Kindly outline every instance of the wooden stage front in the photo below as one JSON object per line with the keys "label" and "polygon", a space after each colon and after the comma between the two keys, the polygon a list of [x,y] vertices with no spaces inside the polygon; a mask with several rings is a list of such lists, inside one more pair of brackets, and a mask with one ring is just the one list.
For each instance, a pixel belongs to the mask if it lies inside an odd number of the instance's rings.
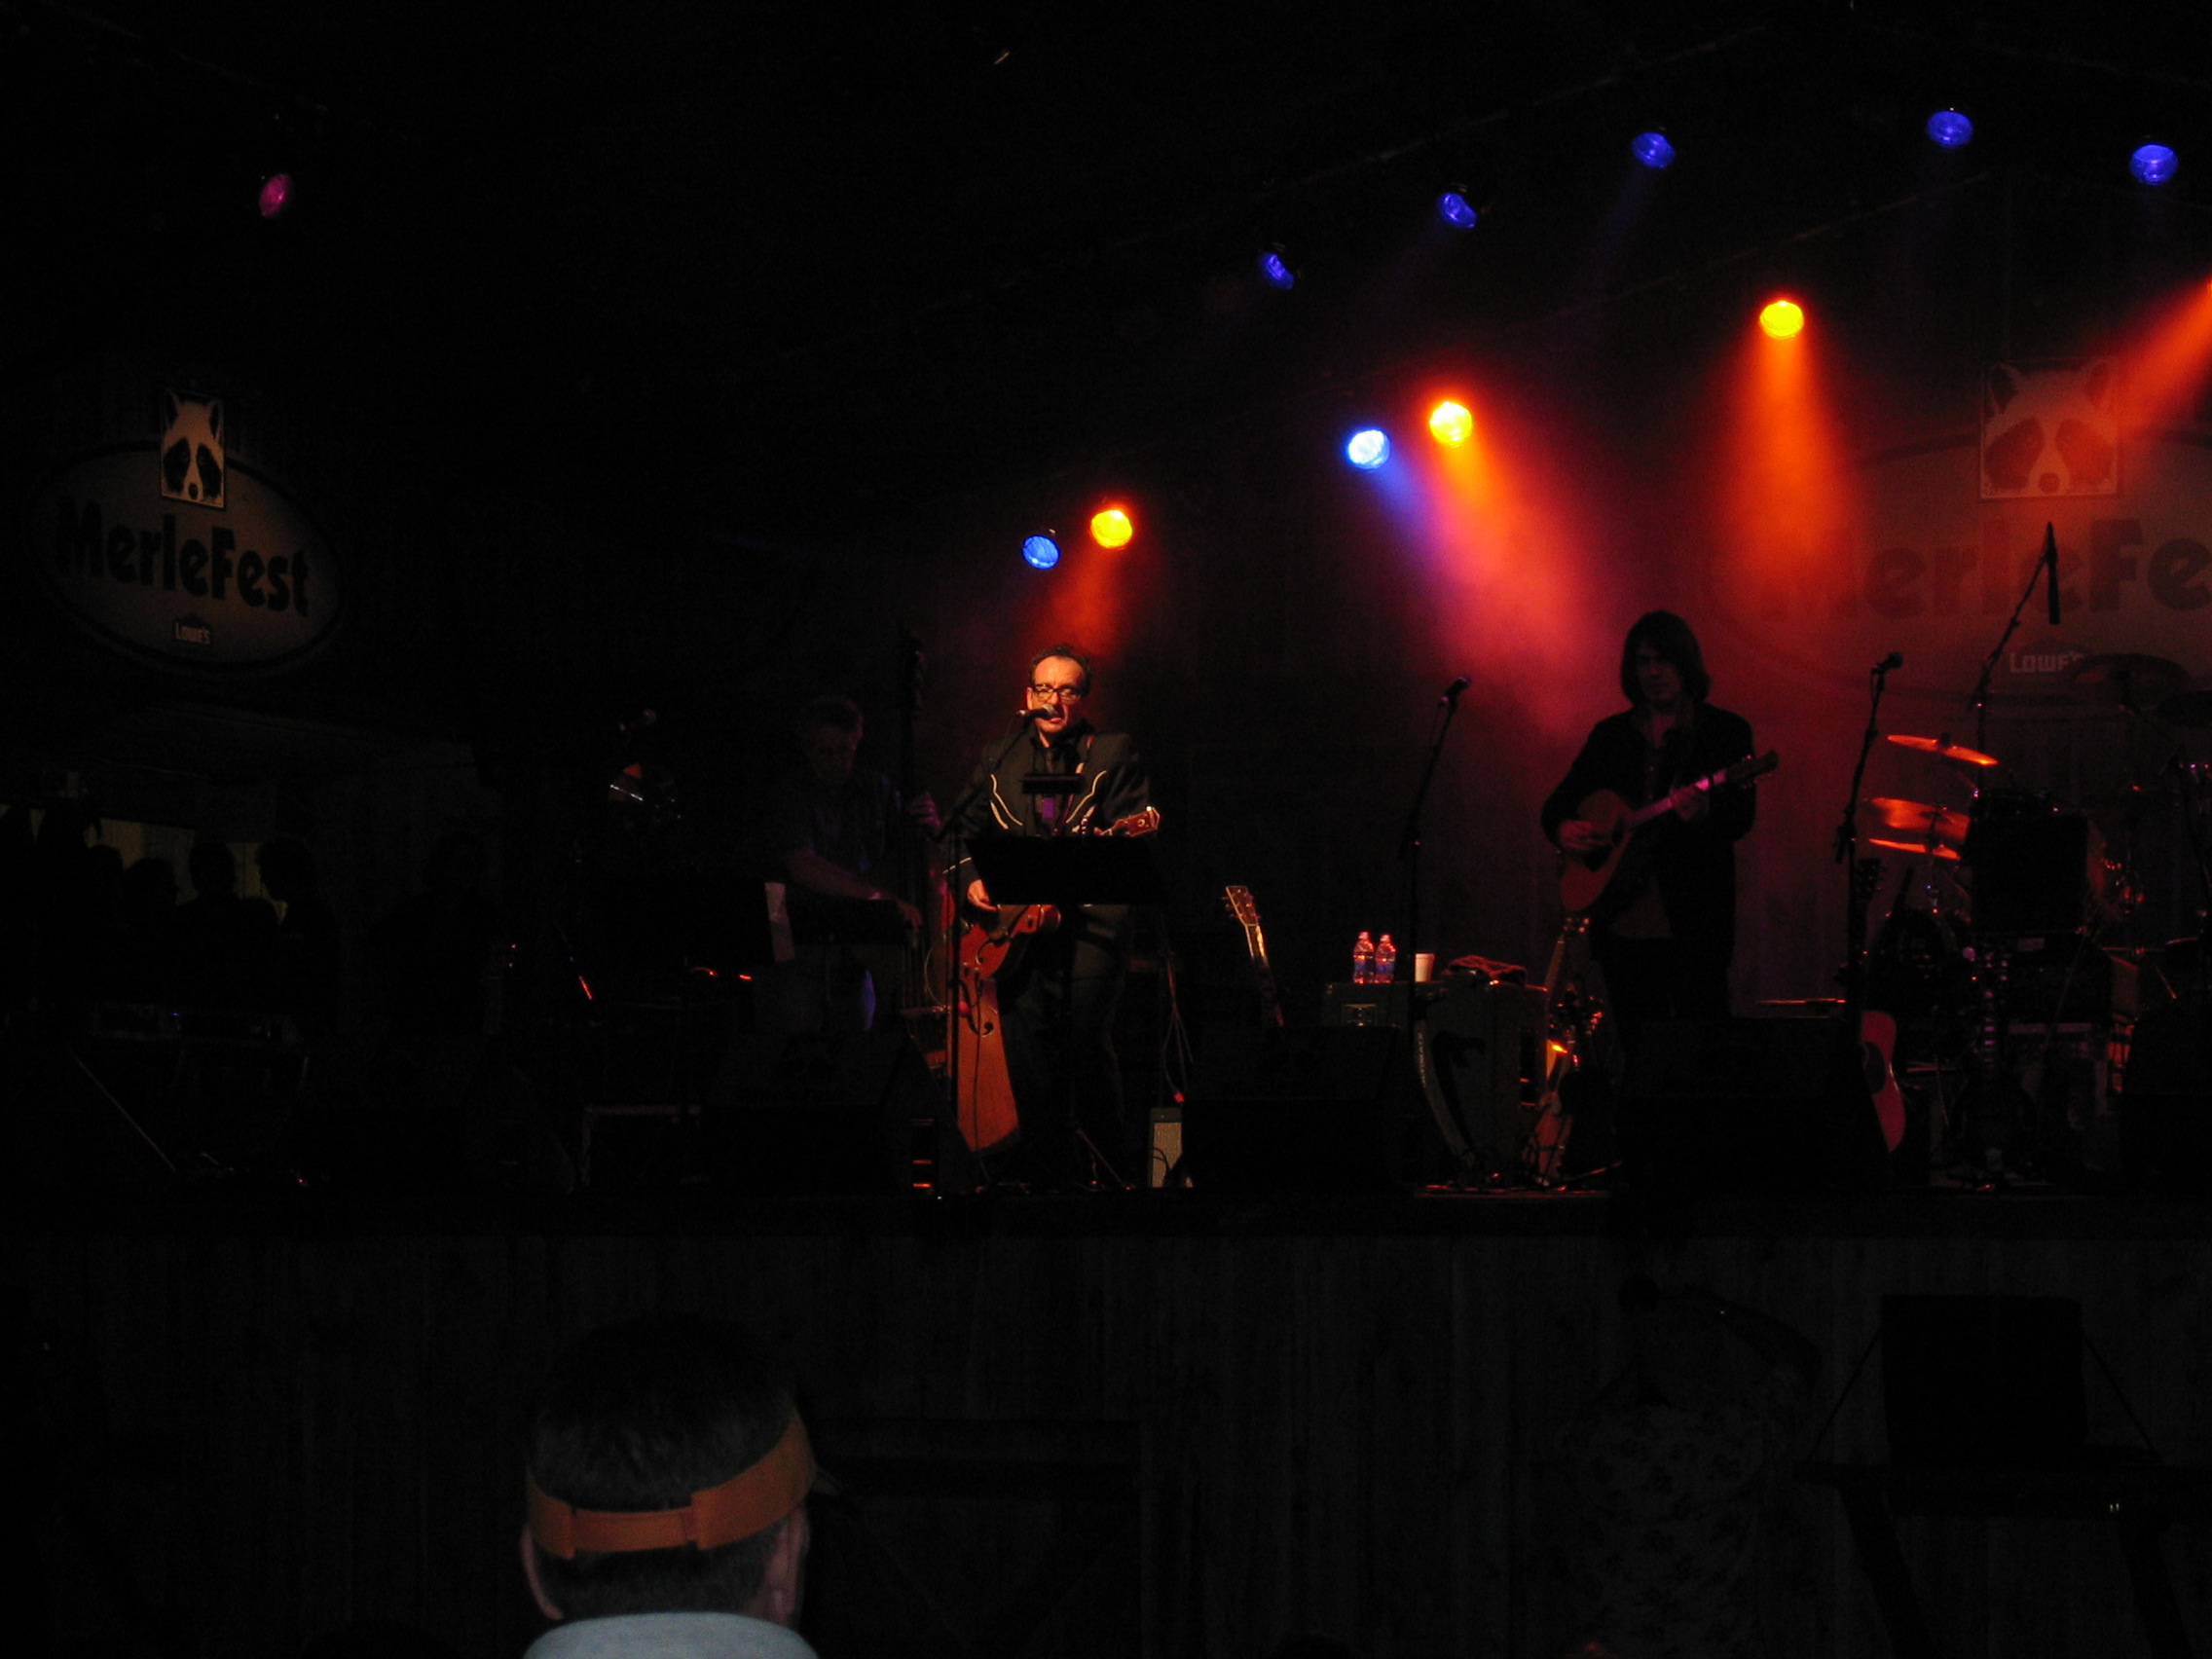
{"label": "wooden stage front", "polygon": [[[1867,1365],[1816,1447],[1815,1435],[1874,1338],[1885,1293],[2027,1294],[2082,1304],[2091,1443],[2153,1449],[2172,1466],[2212,1466],[2212,1210],[2187,1199],[1912,1191],[1847,1198],[1741,1198],[1656,1206],[1590,1193],[1230,1198],[1180,1192],[1071,1198],[758,1198],[694,1191],[612,1200],[424,1199],[412,1205],[215,1187],[152,1198],[50,1197],[15,1207],[3,1241],[27,1468],[54,1468],[60,1498],[37,1522],[58,1629],[88,1639],[133,1627],[133,1594],[195,1654],[283,1655],[349,1620],[386,1619],[431,1630],[469,1657],[518,1654],[536,1628],[514,1567],[521,1409],[553,1349],[581,1329],[654,1308],[738,1315],[788,1345],[837,1496],[820,1500],[812,1618],[822,1653],[1261,1656],[1293,1632],[1334,1634],[1365,1657],[1557,1655],[1569,1627],[1561,1586],[1578,1525],[1559,1471],[1571,1419],[1620,1364],[1624,1280],[1702,1286],[1779,1318],[1819,1345],[1825,1362],[1800,1456],[1855,1466],[1885,1461],[1880,1355]],[[1902,1554],[1940,1653],[2015,1658],[2148,1653],[2120,1549],[2096,1520],[2026,1515],[1900,1520]],[[1834,1490],[1783,1481],[1763,1595],[1775,1652],[1816,1659],[1891,1651]],[[2212,1520],[2187,1514],[2158,1539],[2187,1631],[2212,1652]]]}

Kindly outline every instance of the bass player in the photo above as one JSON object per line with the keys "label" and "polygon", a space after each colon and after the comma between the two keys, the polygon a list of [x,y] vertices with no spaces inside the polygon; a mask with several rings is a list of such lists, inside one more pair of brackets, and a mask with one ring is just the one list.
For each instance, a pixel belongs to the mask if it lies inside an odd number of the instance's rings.
{"label": "bass player", "polygon": [[[1104,1178],[1124,1183],[1142,1170],[1133,1161],[1143,1137],[1125,1120],[1112,1028],[1128,968],[1129,906],[1095,903],[1027,936],[997,969],[998,1002],[1004,1023],[1006,1058],[1020,1124],[1019,1152],[1000,1175],[1047,1192],[1085,1189]],[[1153,827],[1155,823],[1142,760],[1127,734],[1098,732],[1085,716],[1092,686],[1088,660],[1073,646],[1057,644],[1031,658],[1018,732],[988,747],[951,826],[966,849],[987,836],[1041,837]],[[1000,913],[970,857],[962,857],[954,880],[974,920],[996,921]]]}
{"label": "bass player", "polygon": [[[1751,789],[1689,787],[1752,755],[1752,728],[1744,718],[1707,702],[1712,682],[1690,625],[1676,613],[1654,609],[1632,625],[1622,650],[1618,684],[1632,707],[1596,724],[1563,781],[1542,805],[1542,827],[1548,838],[1587,871],[1617,858],[1597,899],[1587,903],[1592,945],[1624,1038],[1631,1046],[1643,1023],[1661,1018],[1714,1018],[1726,1015],[1736,910],[1734,844],[1753,826],[1756,796]],[[1632,832],[1623,828],[1631,810],[1672,794],[1671,806]]]}

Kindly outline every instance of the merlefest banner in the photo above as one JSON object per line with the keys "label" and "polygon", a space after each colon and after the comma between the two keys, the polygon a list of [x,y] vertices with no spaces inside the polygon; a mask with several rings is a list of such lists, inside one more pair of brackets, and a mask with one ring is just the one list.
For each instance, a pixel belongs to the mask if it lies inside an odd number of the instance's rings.
{"label": "merlefest banner", "polygon": [[[1991,366],[1984,374],[1979,424],[1864,456],[1842,485],[1855,501],[1842,534],[1822,546],[1805,545],[1787,501],[1776,504],[1765,547],[1745,547],[1715,566],[1714,605],[1739,632],[1775,660],[1810,677],[1855,685],[1887,651],[1903,651],[1913,680],[1928,689],[1965,694],[2024,593],[2029,602],[1992,675],[1992,697],[2005,702],[2061,695],[2068,671],[2085,656],[2131,652],[2163,658],[2200,679],[2212,666],[2212,432],[2187,421],[2130,428],[2118,416],[2124,387],[2113,358]],[[2050,627],[2046,593],[2028,589],[2049,535],[2057,544],[2061,624]]]}
{"label": "merlefest banner", "polygon": [[60,458],[31,491],[23,533],[25,548],[44,587],[89,631],[115,649],[166,667],[214,673],[268,672],[300,663],[326,644],[340,615],[343,587],[338,561],[302,505],[274,478],[240,453],[225,397],[217,391],[169,387],[158,394],[139,432],[113,430]]}

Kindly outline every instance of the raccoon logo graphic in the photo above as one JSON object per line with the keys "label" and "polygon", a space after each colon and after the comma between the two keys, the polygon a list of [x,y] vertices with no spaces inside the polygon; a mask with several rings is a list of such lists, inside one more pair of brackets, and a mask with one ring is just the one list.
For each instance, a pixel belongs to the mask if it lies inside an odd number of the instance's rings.
{"label": "raccoon logo graphic", "polygon": [[223,441],[223,406],[220,398],[199,398],[171,391],[165,394],[166,431],[159,448],[163,497],[216,509],[225,507],[226,458]]}
{"label": "raccoon logo graphic", "polygon": [[2117,495],[2120,460],[2117,364],[2110,357],[2059,364],[1994,364],[1985,375],[1982,399],[1981,496],[1983,499]]}

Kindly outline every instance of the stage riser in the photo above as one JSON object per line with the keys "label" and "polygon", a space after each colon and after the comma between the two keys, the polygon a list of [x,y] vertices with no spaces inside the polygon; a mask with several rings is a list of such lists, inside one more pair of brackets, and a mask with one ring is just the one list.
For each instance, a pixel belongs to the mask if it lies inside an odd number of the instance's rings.
{"label": "stage riser", "polygon": [[[113,1509],[122,1546],[157,1603],[193,1609],[222,1653],[288,1655],[314,1630],[369,1615],[427,1624],[466,1652],[519,1653],[534,1627],[514,1575],[515,1447],[528,1389],[554,1347],[581,1328],[654,1307],[740,1313],[790,1345],[820,1439],[868,1467],[899,1445],[1036,1463],[1041,1496],[967,1492],[937,1509],[887,1493],[878,1519],[891,1537],[989,1537],[1056,1526],[1084,1502],[1070,1470],[1123,1470],[1134,1493],[1086,1513],[1134,1527],[1070,1603],[1123,1653],[1245,1656],[1291,1629],[1337,1630],[1371,1658],[1559,1651],[1548,1552],[1573,1519],[1556,1509],[1562,1427],[1618,1366],[1624,1328],[1614,1293],[1632,1272],[1707,1287],[1784,1319],[1823,1347],[1825,1407],[1868,1345],[1885,1292],[2070,1296],[2146,1429],[2172,1462],[2212,1464],[2212,1385],[2201,1337],[2212,1321],[2202,1219],[2178,1206],[2069,1206],[2070,1237],[2040,1235],[2033,1207],[1985,1210],[2010,1237],[1859,1233],[1840,1207],[1763,1212],[1753,1233],[1654,1247],[1604,1235],[1606,1217],[1569,1203],[1491,1230],[1464,1219],[1428,1231],[1414,1205],[1316,1199],[1183,1208],[1181,1230],[1088,1225],[1082,1204],[970,1207],[840,1204],[764,1236],[13,1236],[0,1261],[56,1348],[74,1401],[134,1443],[131,1502]],[[1907,1554],[1944,1652],[2038,1659],[2118,1650],[2101,1544],[2070,1524],[1907,1523]],[[1886,1651],[1830,1494],[1796,1492],[1769,1603],[1780,1653],[1833,1659]],[[2191,1628],[2212,1632],[2212,1524],[2176,1527],[2166,1542]],[[1881,1459],[1880,1380],[1870,1375],[1844,1408],[1824,1456]],[[2092,1440],[2126,1441],[2126,1414],[2095,1374],[2088,1394]],[[963,1576],[956,1603],[988,1587]]]}

